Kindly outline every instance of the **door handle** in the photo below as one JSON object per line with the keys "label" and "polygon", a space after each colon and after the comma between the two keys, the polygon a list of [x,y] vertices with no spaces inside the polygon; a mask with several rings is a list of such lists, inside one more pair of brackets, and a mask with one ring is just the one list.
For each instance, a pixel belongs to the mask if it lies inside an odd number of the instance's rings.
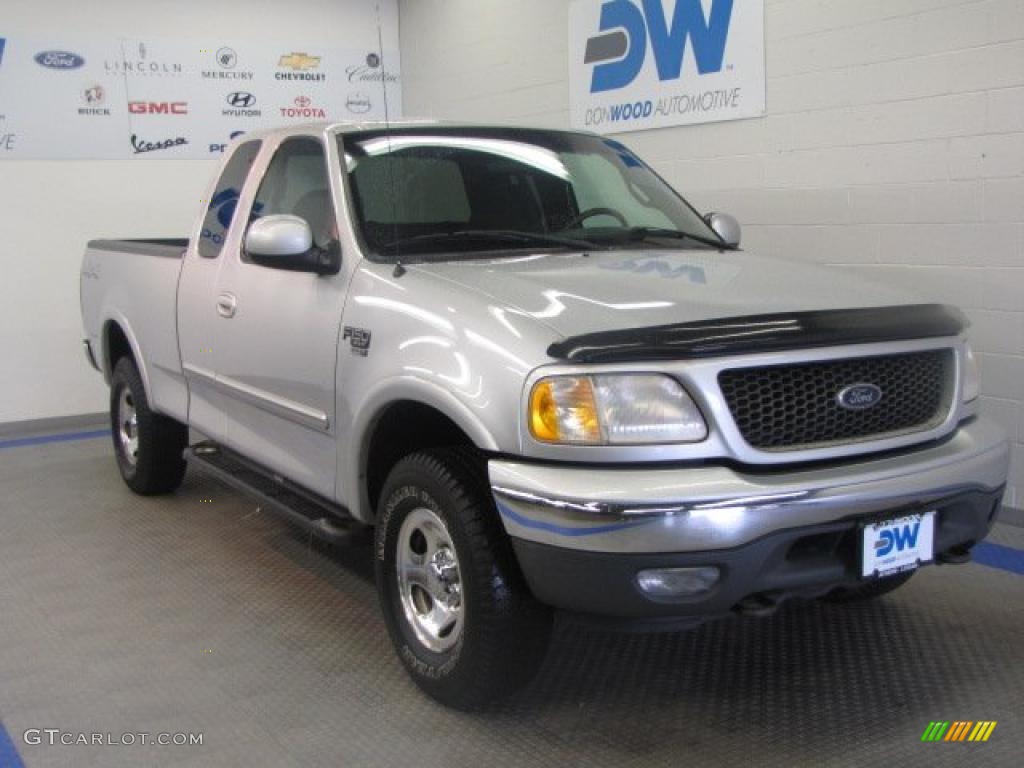
{"label": "door handle", "polygon": [[237,301],[235,296],[230,293],[223,293],[217,297],[216,304],[217,311],[219,315],[225,318],[232,318],[235,314],[237,306]]}

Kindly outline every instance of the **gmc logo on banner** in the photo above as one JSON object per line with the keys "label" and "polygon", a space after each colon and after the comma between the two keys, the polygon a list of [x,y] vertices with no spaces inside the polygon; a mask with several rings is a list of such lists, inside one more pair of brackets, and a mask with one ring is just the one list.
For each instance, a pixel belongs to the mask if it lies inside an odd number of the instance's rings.
{"label": "gmc logo on banner", "polygon": [[129,103],[129,111],[133,114],[154,114],[177,115],[188,115],[188,106],[187,102],[150,102],[134,101]]}

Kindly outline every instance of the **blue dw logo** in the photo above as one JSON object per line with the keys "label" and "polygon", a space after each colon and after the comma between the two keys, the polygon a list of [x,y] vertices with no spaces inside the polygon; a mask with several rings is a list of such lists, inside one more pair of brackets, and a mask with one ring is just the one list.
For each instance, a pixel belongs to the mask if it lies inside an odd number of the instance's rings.
{"label": "blue dw logo", "polygon": [[706,19],[701,0],[676,0],[670,23],[666,16],[666,4],[672,0],[610,0],[601,7],[600,30],[604,34],[588,39],[584,63],[595,64],[590,91],[596,93],[621,89],[631,84],[640,73],[647,57],[648,37],[654,55],[658,76],[662,82],[680,78],[687,39],[691,41],[698,71],[701,75],[721,71],[732,15],[734,0],[712,0],[710,14]]}
{"label": "blue dw logo", "polygon": [[889,555],[894,549],[899,552],[916,547],[920,526],[919,521],[915,523],[887,529],[880,532],[879,537],[875,543],[876,555],[882,557]]}

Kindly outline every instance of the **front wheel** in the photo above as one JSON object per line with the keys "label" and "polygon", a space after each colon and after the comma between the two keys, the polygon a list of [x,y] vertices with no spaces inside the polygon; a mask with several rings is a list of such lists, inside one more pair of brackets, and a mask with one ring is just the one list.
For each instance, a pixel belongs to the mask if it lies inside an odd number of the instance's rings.
{"label": "front wheel", "polygon": [[477,454],[464,449],[445,449],[413,454],[401,460],[391,472],[382,491],[376,532],[375,553],[377,584],[385,620],[397,653],[414,681],[432,697],[454,708],[470,709],[507,694],[531,680],[542,660],[550,635],[551,613],[532,598],[517,565],[510,543],[498,520]]}
{"label": "front wheel", "polygon": [[110,411],[113,442],[118,466],[125,483],[135,492],[142,495],[153,495],[171,492],[181,484],[186,468],[183,454],[188,442],[188,428],[177,421],[153,412],[150,408],[140,374],[134,362],[129,357],[122,357],[116,364],[111,378]]}

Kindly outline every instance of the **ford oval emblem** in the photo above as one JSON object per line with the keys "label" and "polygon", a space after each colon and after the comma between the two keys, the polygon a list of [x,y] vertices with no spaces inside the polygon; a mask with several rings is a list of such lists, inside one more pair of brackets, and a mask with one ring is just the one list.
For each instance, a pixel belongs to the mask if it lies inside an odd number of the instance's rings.
{"label": "ford oval emblem", "polygon": [[63,70],[76,69],[81,67],[85,64],[85,60],[82,56],[66,51],[52,50],[38,53],[34,56],[34,60],[40,65],[49,68]]}
{"label": "ford oval emblem", "polygon": [[844,388],[837,394],[836,399],[839,406],[848,410],[865,410],[876,406],[883,398],[883,392],[878,386],[868,383],[857,383]]}

